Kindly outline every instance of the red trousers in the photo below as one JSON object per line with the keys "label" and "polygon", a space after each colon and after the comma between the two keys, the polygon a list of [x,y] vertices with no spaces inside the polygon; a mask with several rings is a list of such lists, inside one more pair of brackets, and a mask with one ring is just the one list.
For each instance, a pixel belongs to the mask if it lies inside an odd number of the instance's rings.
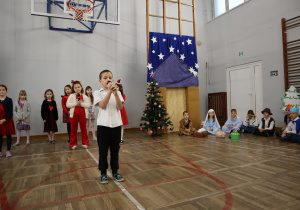
{"label": "red trousers", "polygon": [[70,118],[71,126],[71,132],[70,145],[71,149],[73,146],[77,146],[77,139],[78,121],[80,125],[82,145],[86,145],[89,146],[89,142],[87,132],[86,124],[87,120],[86,118],[85,109],[82,107],[75,107],[73,118]]}

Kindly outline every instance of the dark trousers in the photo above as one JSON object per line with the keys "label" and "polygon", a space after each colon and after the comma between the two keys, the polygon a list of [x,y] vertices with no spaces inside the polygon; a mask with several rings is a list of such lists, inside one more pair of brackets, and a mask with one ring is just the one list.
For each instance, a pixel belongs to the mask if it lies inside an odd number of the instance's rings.
{"label": "dark trousers", "polygon": [[280,141],[284,141],[285,143],[285,141],[297,143],[300,143],[300,136],[296,134],[292,133],[288,133],[287,132],[286,137],[282,137],[281,136]]}
{"label": "dark trousers", "polygon": [[244,133],[253,133],[253,131],[258,127],[253,127],[242,125],[240,129],[240,130],[243,129],[244,129]]}
{"label": "dark trousers", "polygon": [[261,133],[257,127],[253,132],[253,135],[263,136],[268,137],[269,136],[273,136],[274,135],[274,131],[272,130],[266,130],[262,132]]}
{"label": "dark trousers", "polygon": [[113,128],[98,125],[97,128],[97,139],[99,150],[99,163],[98,167],[101,172],[101,174],[106,174],[106,170],[108,169],[108,162],[107,160],[108,150],[110,147],[110,165],[113,174],[117,173],[117,172],[119,168],[119,153],[121,138],[121,126]]}
{"label": "dark trousers", "polygon": [[277,130],[279,131],[275,132],[275,134],[277,137],[281,137],[282,133],[284,130]]}
{"label": "dark trousers", "polygon": [[[9,135],[7,137],[7,151],[10,151],[12,142],[12,137],[13,136]],[[0,152],[2,152],[2,148],[3,136],[0,136]]]}
{"label": "dark trousers", "polygon": [[71,128],[71,123],[67,123],[67,130],[69,138],[70,141]]}

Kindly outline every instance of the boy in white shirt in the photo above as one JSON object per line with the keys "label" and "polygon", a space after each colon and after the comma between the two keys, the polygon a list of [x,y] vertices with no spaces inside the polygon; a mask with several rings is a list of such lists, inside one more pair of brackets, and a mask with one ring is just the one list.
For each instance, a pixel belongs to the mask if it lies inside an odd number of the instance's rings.
{"label": "boy in white shirt", "polygon": [[289,141],[296,142],[300,143],[299,139],[300,139],[299,135],[300,125],[299,113],[299,109],[295,107],[291,107],[293,108],[290,108],[290,116],[292,120],[289,122],[286,128],[282,133],[280,140],[281,141]]}
{"label": "boy in white shirt", "polygon": [[272,111],[268,108],[266,108],[261,112],[264,116],[264,118],[262,118],[260,124],[259,122],[259,127],[254,130],[253,135],[257,135],[266,137],[273,136],[273,135],[275,131],[275,120],[269,115],[274,115],[270,112]]}
{"label": "boy in white shirt", "polygon": [[107,175],[106,172],[108,168],[107,156],[108,154],[108,148],[110,148],[110,164],[112,171],[113,177],[118,181],[124,181],[124,178],[118,173],[119,165],[119,151],[121,139],[121,131],[122,121],[120,111],[122,109],[124,100],[123,99],[120,92],[116,90],[116,86],[114,84],[113,77],[112,73],[108,70],[103,70],[99,75],[99,81],[103,88],[94,92],[94,104],[99,107],[99,111],[97,121],[97,141],[99,149],[99,163],[98,167],[101,172],[100,182],[104,184],[108,183]]}

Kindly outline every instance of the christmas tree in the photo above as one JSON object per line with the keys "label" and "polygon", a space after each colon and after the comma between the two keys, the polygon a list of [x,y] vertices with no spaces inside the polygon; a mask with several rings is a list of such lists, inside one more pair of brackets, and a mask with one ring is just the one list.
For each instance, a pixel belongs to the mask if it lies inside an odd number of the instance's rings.
{"label": "christmas tree", "polygon": [[[157,134],[158,130],[168,130],[168,127],[173,125],[169,117],[163,102],[161,92],[158,88],[159,88],[157,81],[152,77],[151,81],[147,83],[148,87],[147,86],[146,104],[145,110],[143,111],[143,115],[141,118],[142,123],[140,125],[140,129],[150,130],[149,131],[152,136],[159,136],[162,134]],[[169,130],[173,130],[172,126]]]}
{"label": "christmas tree", "polygon": [[294,106],[295,107],[296,107],[300,106],[300,100],[299,93],[298,93],[296,88],[293,86],[292,86],[284,93],[286,94],[284,98],[282,99],[281,100],[283,104],[283,108],[281,110],[285,111],[287,106],[290,104]]}

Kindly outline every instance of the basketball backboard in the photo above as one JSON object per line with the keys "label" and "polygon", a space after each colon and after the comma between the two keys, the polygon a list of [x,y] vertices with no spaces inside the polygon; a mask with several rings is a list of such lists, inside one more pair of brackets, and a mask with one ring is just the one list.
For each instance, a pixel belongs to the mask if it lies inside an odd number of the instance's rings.
{"label": "basketball backboard", "polygon": [[[49,29],[54,30],[59,30],[81,32],[87,32],[92,33],[97,23],[101,23],[119,25],[120,23],[120,10],[119,8],[120,4],[119,0],[31,0],[31,15],[42,16],[49,18]],[[86,6],[86,8],[90,8],[90,2],[94,2],[94,9],[88,13],[87,17],[87,21],[74,20],[74,17],[72,12],[68,6],[68,3],[72,4],[72,6],[76,7],[76,4],[82,6]]]}

